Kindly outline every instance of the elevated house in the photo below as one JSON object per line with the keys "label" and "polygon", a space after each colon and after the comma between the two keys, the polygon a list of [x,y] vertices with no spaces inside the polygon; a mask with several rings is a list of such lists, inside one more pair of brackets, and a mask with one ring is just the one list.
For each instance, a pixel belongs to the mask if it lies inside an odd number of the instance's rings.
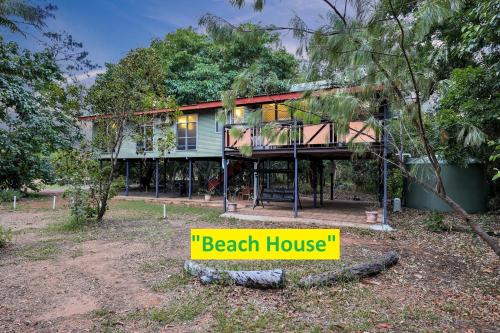
{"label": "elevated house", "polygon": [[[288,217],[302,215],[300,210],[303,205],[317,210],[325,206],[322,216],[328,218],[328,212],[335,212],[335,207],[326,208],[324,194],[325,173],[331,174],[324,166],[324,161],[348,160],[354,152],[347,146],[349,141],[360,142],[370,145],[372,151],[378,151],[377,155],[386,156],[387,152],[384,142],[385,135],[377,136],[373,130],[365,126],[363,119],[351,121],[348,135],[341,135],[337,132],[335,122],[324,120],[312,124],[304,123],[294,116],[294,110],[287,107],[286,102],[300,99],[311,86],[302,84],[293,86],[290,92],[246,98],[238,98],[234,109],[224,124],[220,123],[218,114],[223,108],[221,100],[181,106],[182,114],[172,127],[176,137],[176,148],[166,154],[158,151],[156,144],[162,132],[158,129],[164,114],[171,110],[153,110],[140,113],[151,117],[151,122],[144,124],[140,130],[143,134],[139,140],[127,136],[120,150],[119,158],[123,163],[123,172],[126,179],[125,197],[131,194],[131,181],[130,176],[132,168],[142,168],[145,162],[153,166],[152,185],[154,196],[159,198],[175,186],[168,187],[166,173],[173,163],[183,163],[187,172],[185,182],[174,180],[179,184],[177,194],[192,199],[196,190],[219,191],[222,196],[221,205],[226,213],[228,200],[235,195],[247,200],[249,208],[244,214],[257,214],[280,207],[281,212],[288,211]],[[380,160],[379,199],[381,212],[378,223],[387,224],[387,163]],[[195,179],[205,175],[193,175],[193,164],[213,161],[219,171],[200,185]],[[308,177],[312,193],[306,198],[300,195],[299,179],[303,177]],[[241,172],[246,172],[246,185],[239,188],[236,194],[231,184]],[[266,125],[272,124],[278,136],[274,139],[269,139],[262,133]],[[328,93],[341,88],[319,85],[313,86],[317,92]],[[79,119],[90,129],[97,116],[84,116]],[[387,106],[381,101],[379,111],[375,116],[384,119],[387,115]],[[254,112],[259,112],[260,124],[249,124],[247,121]],[[307,171],[299,168],[301,160],[309,161]],[[343,88],[352,94],[361,91],[360,87]],[[239,128],[239,135],[234,135],[233,127]],[[252,151],[251,156],[244,153],[250,146]],[[330,188],[330,202],[333,198],[333,188]],[[371,154],[367,153],[364,158],[376,158]],[[103,152],[102,160],[108,156]],[[360,215],[364,216],[363,208]]]}

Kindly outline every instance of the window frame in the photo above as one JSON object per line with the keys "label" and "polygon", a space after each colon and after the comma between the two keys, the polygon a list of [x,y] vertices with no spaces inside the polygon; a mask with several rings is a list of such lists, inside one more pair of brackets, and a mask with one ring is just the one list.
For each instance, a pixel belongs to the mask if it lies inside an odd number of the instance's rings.
{"label": "window frame", "polygon": [[[150,153],[155,151],[155,125],[154,121],[152,121],[145,124],[138,125],[140,126],[140,128],[141,140],[136,141],[136,154],[143,154]],[[148,127],[152,128],[151,129],[151,150],[147,150],[147,144],[148,138],[146,134],[148,132],[146,132]],[[141,143],[142,145],[142,150],[139,149],[137,145]]]}
{"label": "window frame", "polygon": [[[181,116],[179,116],[175,123],[176,143],[176,151],[185,152],[193,151],[197,151],[198,149],[199,124],[199,118],[197,113],[192,113],[188,114],[185,114]],[[192,137],[187,136],[188,125],[191,123],[195,123],[196,125],[195,148],[193,149],[188,149],[188,144],[187,140]],[[181,137],[179,135],[179,127],[178,129],[179,122],[179,118],[181,117],[186,117],[186,122],[183,124],[186,124],[186,130],[185,128],[186,135]],[[179,149],[179,138],[183,138],[185,140],[184,144],[185,148],[183,149]],[[189,116],[194,116],[196,120],[192,122],[187,121]]]}

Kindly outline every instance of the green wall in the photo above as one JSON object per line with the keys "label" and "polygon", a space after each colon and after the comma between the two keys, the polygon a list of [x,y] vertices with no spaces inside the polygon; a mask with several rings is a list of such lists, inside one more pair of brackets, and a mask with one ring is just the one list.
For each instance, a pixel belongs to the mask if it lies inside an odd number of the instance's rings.
{"label": "green wall", "polygon": [[[208,110],[204,110],[184,112],[182,113],[186,115],[191,114],[198,114],[197,150],[180,151],[174,150],[169,153],[167,153],[163,156],[158,151],[146,152],[143,154],[136,154],[136,143],[132,138],[128,137],[124,141],[119,154],[119,158],[125,158],[129,159],[138,158],[156,158],[160,157],[175,158],[184,158],[221,157],[222,143],[222,134],[216,132],[215,122],[217,109],[212,109]],[[155,125],[154,132],[154,136],[155,148],[156,146],[156,141],[160,134],[159,130]],[[105,158],[107,157],[104,153],[101,157]],[[172,129],[175,131],[175,124]]]}

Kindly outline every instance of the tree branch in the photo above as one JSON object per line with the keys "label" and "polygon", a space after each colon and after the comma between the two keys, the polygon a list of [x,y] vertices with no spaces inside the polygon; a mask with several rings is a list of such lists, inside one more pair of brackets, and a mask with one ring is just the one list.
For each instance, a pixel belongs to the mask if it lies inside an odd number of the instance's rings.
{"label": "tree branch", "polygon": [[436,185],[438,193],[446,195],[444,185],[440,174],[441,168],[433,150],[428,140],[423,123],[422,111],[421,106],[420,92],[413,69],[406,50],[405,43],[405,34],[404,29],[392,4],[392,0],[388,0],[388,1],[393,17],[397,24],[401,34],[400,42],[399,44],[409,71],[416,96],[417,115],[418,119],[415,121],[425,148],[428,157],[435,172],[437,180]]}
{"label": "tree branch", "polygon": [[[329,0],[321,0],[325,3],[330,7],[341,20],[343,22],[344,26],[347,26],[347,22],[345,16],[343,16],[340,12],[336,7],[336,6],[332,4]],[[346,2],[348,1],[346,0],[345,0]]]}

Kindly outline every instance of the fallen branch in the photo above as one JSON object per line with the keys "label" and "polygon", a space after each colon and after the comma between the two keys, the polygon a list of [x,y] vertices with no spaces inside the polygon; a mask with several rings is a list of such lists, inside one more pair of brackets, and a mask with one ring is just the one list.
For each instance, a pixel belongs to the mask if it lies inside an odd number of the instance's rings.
{"label": "fallen branch", "polygon": [[194,276],[198,277],[202,284],[223,283],[227,283],[252,288],[264,289],[279,288],[283,288],[285,280],[285,272],[281,269],[254,271],[244,271],[220,270],[208,267],[186,259],[184,266],[185,271]]}
{"label": "fallen branch", "polygon": [[299,281],[299,285],[303,287],[324,286],[328,286],[340,282],[346,282],[360,279],[369,276],[377,275],[377,274],[394,265],[399,261],[399,255],[394,251],[390,251],[380,257],[370,262],[355,265],[335,271],[331,271],[307,276],[303,278]]}

